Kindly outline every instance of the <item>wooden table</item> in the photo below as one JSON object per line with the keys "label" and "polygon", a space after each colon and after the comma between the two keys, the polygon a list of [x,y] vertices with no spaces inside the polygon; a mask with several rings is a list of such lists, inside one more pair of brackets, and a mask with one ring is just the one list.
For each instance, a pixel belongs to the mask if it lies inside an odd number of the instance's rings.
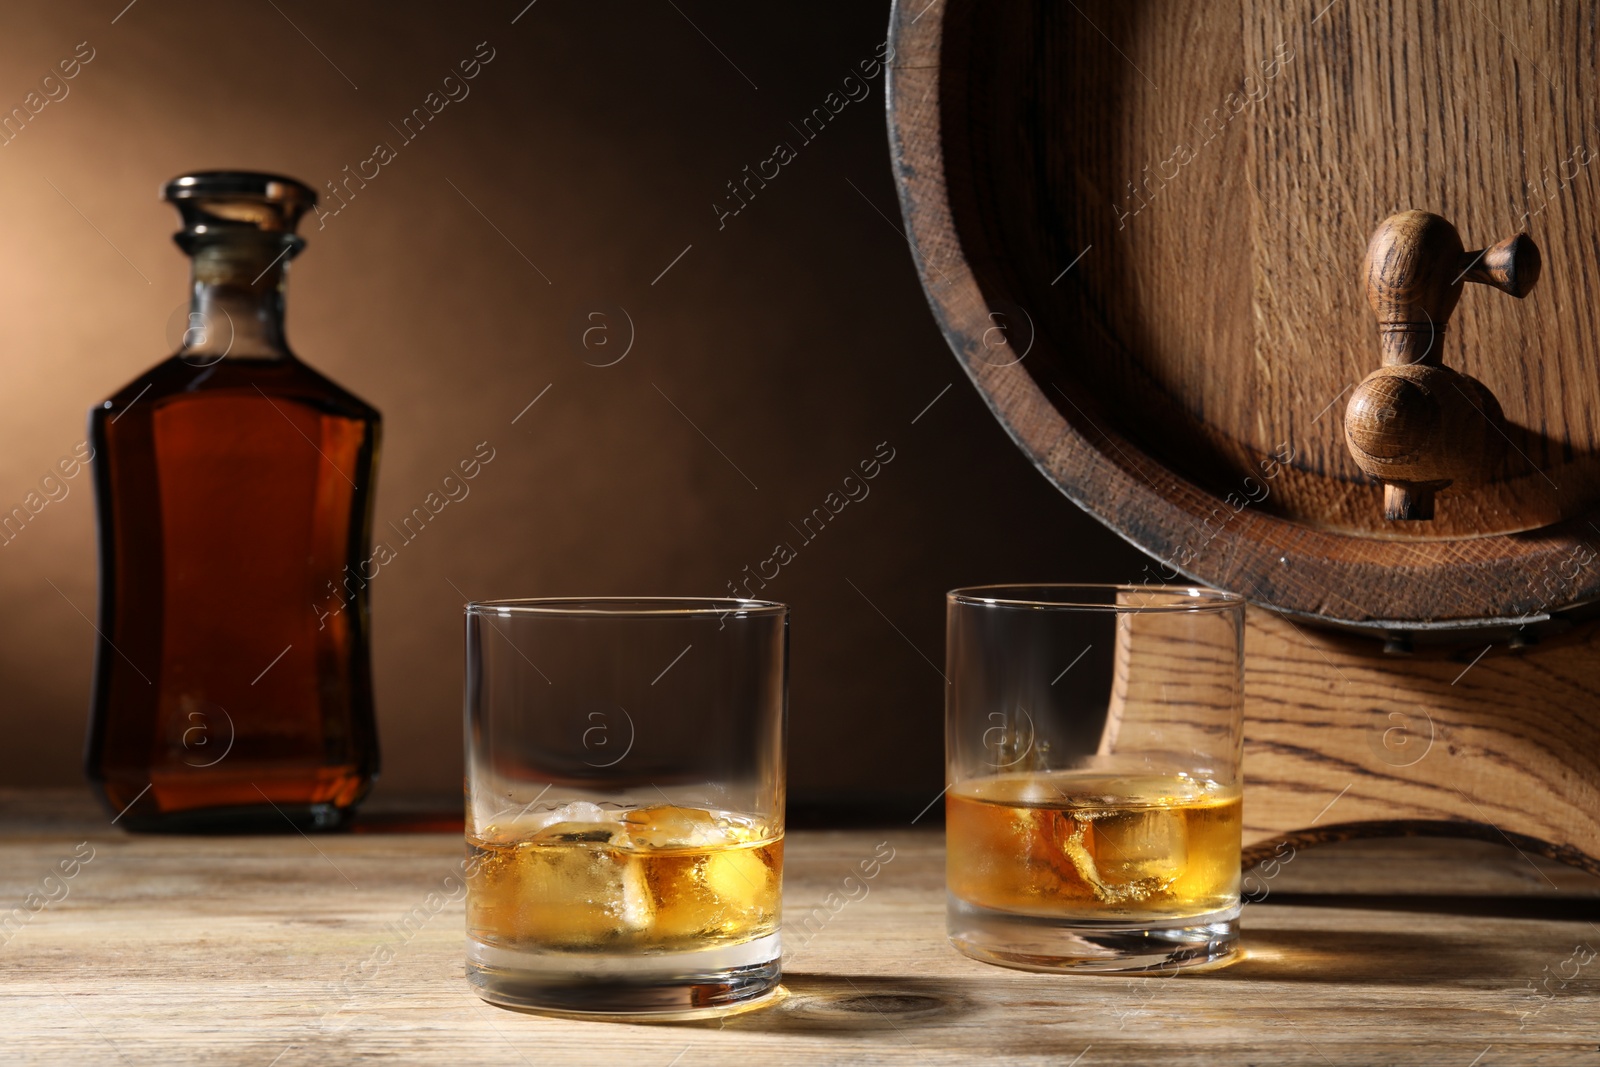
{"label": "wooden table", "polygon": [[[1584,944],[1600,950],[1600,880],[1481,843],[1400,841],[1342,844],[1299,853],[1258,884],[1267,897],[1244,908],[1245,958],[1230,967],[1173,978],[1053,977],[986,966],[960,956],[944,942],[942,834],[933,828],[791,833],[785,883],[788,999],[764,1010],[711,1022],[645,1025],[558,1020],[495,1009],[476,999],[463,980],[463,904],[444,885],[463,848],[458,832],[362,832],[329,836],[159,837],[126,835],[76,794],[0,794],[0,1062],[53,1064],[246,1064],[258,1067],[345,1064],[386,1056],[408,1064],[534,1065],[582,1063],[661,1065],[808,1063],[1303,1064],[1600,1065],[1600,960]],[[895,853],[864,895],[802,931],[798,923],[883,842]]]}

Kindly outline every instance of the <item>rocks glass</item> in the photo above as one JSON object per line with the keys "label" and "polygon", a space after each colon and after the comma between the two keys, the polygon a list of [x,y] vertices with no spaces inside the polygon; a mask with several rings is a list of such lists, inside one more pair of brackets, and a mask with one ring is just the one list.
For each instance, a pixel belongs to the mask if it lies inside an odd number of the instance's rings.
{"label": "rocks glass", "polygon": [[691,1015],[751,1005],[777,990],[783,841],[788,607],[745,600],[639,599],[481,601],[467,605],[466,737],[468,978],[484,999],[507,1007],[594,1015]]}
{"label": "rocks glass", "polygon": [[1171,968],[1222,959],[1237,946],[1240,898],[1243,599],[1233,594],[1192,587],[1039,585],[960,588],[947,597],[947,870],[949,938],[959,950],[980,960],[1041,971],[1133,971]]}

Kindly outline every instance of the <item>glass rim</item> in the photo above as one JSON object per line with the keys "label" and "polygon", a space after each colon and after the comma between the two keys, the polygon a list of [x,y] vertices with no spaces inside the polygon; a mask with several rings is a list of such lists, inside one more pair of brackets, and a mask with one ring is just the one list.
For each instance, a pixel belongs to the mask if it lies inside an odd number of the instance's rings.
{"label": "glass rim", "polygon": [[[946,594],[948,603],[977,607],[1015,608],[1030,610],[1095,611],[1115,613],[1218,612],[1240,608],[1246,600],[1239,594],[1195,584],[1051,583],[1002,583],[951,589]],[[1187,598],[1167,603],[1139,605],[1097,602],[1071,598],[1104,591],[1159,594]],[[1031,593],[1061,594],[1045,600]]]}
{"label": "glass rim", "polygon": [[731,616],[768,617],[787,614],[790,606],[780,602],[720,597],[561,597],[515,598],[469,601],[464,610],[466,615],[526,615],[562,617],[723,617]]}

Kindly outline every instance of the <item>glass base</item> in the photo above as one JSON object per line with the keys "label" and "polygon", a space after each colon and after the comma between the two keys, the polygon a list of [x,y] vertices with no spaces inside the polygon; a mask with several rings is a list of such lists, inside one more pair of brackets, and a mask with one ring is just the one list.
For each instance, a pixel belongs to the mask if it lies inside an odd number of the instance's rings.
{"label": "glass base", "polygon": [[518,949],[492,946],[468,937],[466,973],[475,991],[486,1002],[509,1008],[555,1015],[670,1020],[722,1015],[764,1005],[780,996],[780,937],[776,933],[747,942],[685,952],[639,954]]}
{"label": "glass base", "polygon": [[1169,972],[1223,961],[1237,953],[1240,906],[1204,915],[1169,919],[1128,920],[1089,920],[1078,918],[1047,918],[1006,913],[974,906],[951,895],[947,915],[949,940],[960,952],[981,961],[1030,971],[1104,973]]}

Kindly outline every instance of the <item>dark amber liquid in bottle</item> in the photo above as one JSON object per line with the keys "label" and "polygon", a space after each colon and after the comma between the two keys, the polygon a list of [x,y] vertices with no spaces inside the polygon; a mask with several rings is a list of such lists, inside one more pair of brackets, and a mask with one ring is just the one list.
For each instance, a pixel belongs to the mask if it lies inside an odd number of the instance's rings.
{"label": "dark amber liquid in bottle", "polygon": [[[135,829],[284,829],[339,824],[366,792],[378,771],[362,567],[370,555],[370,516],[379,427],[378,412],[288,354],[270,328],[268,340],[241,338],[250,356],[174,356],[122,390],[90,414],[101,555],[101,621],[87,759],[88,772],[122,825]],[[255,295],[234,292],[228,305],[235,320],[249,320]],[[246,335],[259,323],[235,321]]]}

